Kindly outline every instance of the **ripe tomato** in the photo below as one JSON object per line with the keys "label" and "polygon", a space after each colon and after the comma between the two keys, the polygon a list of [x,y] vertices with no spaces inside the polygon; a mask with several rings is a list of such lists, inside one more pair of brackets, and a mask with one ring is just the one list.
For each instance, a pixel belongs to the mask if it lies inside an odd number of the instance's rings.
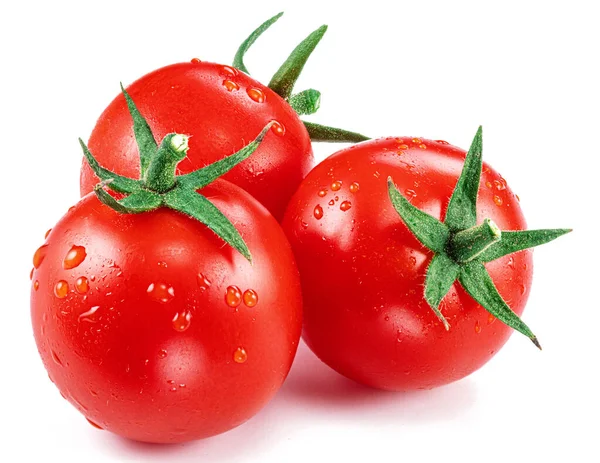
{"label": "ripe tomato", "polygon": [[138,214],[120,214],[100,202],[93,194],[87,195],[59,221],[35,255],[32,277],[31,310],[35,339],[46,369],[63,396],[95,425],[129,438],[149,442],[178,442],[210,436],[230,429],[249,419],[275,394],[289,371],[297,347],[301,326],[301,299],[299,278],[290,247],[277,221],[247,193],[229,182],[218,180],[201,191],[234,223],[252,252],[253,264],[201,223],[181,213],[164,208]]}
{"label": "ripe tomato", "polygon": [[[312,89],[292,95],[292,89],[306,61],[326,31],[325,25],[308,36],[293,52],[267,87],[236,68],[246,71],[243,61],[244,53],[265,30],[279,18],[280,14],[263,23],[242,45],[235,59],[236,67],[204,62],[197,59],[164,67],[145,75],[129,86],[127,90],[159,140],[171,131],[191,135],[188,158],[178,166],[181,173],[191,172],[237,151],[269,122],[275,121],[272,130],[277,136],[267,138],[252,158],[235,168],[224,177],[249,192],[265,206],[279,221],[282,217],[287,203],[301,181],[313,165],[311,138],[315,141],[361,141],[367,138],[359,134],[301,121],[298,114],[311,114],[319,108],[320,93]],[[139,177],[139,155],[134,141],[131,121],[123,95],[118,95],[105,110],[98,120],[89,140],[90,149],[105,168],[129,177]],[[92,191],[98,180],[84,160],[81,172],[80,187],[82,196]]]}
{"label": "ripe tomato", "polygon": [[[335,153],[320,164],[309,174],[291,200],[282,224],[295,252],[302,282],[304,302],[304,338],[309,347],[327,364],[342,374],[366,385],[389,390],[405,390],[434,387],[460,379],[482,366],[501,348],[511,333],[511,328],[483,309],[458,282],[450,280],[440,309],[450,326],[447,331],[424,297],[425,277],[434,253],[425,247],[406,226],[391,202],[386,182],[391,175],[398,189],[414,206],[439,220],[443,219],[465,160],[465,151],[444,142],[402,136],[366,142]],[[484,163],[478,194],[476,213],[479,223],[485,218],[492,218],[501,230],[524,230],[525,222],[518,199],[498,173]],[[485,265],[499,293],[517,315],[522,313],[530,290],[532,275],[531,251],[525,250],[490,261]]]}

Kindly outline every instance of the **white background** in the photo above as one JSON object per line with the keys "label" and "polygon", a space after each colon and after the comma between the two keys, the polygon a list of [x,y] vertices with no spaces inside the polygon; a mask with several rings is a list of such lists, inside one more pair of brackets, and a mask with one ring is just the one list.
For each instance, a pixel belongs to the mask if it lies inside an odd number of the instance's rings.
{"label": "white background", "polygon": [[[439,2],[421,1],[333,3],[298,0],[294,2],[170,1],[158,2],[3,2],[0,8],[0,107],[2,224],[1,228],[0,416],[0,461],[120,462],[125,461],[271,462],[512,461],[599,461],[598,440],[598,283],[597,204],[600,130],[600,34],[593,1]],[[29,273],[32,255],[46,232],[78,197],[79,136],[87,139],[99,114],[118,92],[119,80],[127,84],[152,69],[193,57],[230,64],[237,46],[255,26],[282,9],[287,13],[253,48],[245,61],[255,77],[266,83],[297,42],[325,22],[331,27],[298,81],[297,90],[313,87],[323,91],[322,108],[312,120],[359,130],[372,136],[405,135],[446,140],[467,148],[479,123],[484,126],[484,158],[502,173],[521,200],[530,228],[574,227],[575,232],[535,251],[535,284],[523,319],[535,330],[545,350],[539,353],[524,336],[513,336],[503,350],[481,370],[459,382],[431,391],[406,394],[382,393],[356,385],[327,369],[303,345],[289,378],[275,399],[250,422],[222,436],[185,445],[159,446],[134,443],[92,428],[60,395],[48,379],[36,351],[29,320]],[[318,160],[338,149],[334,145],[316,147]]]}

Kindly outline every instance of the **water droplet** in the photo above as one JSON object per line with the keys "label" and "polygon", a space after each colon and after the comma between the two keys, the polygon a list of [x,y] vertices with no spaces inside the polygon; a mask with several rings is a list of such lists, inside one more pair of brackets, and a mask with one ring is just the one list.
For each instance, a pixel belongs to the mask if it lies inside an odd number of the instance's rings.
{"label": "water droplet", "polygon": [[319,191],[318,194],[319,197],[323,197],[326,196],[327,192],[327,190],[323,189]]}
{"label": "water droplet", "polygon": [[230,80],[225,79],[222,83],[225,88],[230,92],[239,90],[239,85],[236,83]]}
{"label": "water droplet", "polygon": [[63,263],[63,268],[69,270],[67,269],[72,269],[77,267],[83,262],[86,257],[86,249],[82,246],[73,245],[65,257]]}
{"label": "water droplet", "polygon": [[83,276],[77,279],[75,285],[76,289],[78,293],[83,294],[87,293],[89,289],[89,283],[87,278]]}
{"label": "water droplet", "polygon": [[309,228],[308,227],[308,223],[303,220],[300,220],[301,224],[301,226],[305,229]]}
{"label": "water droplet", "polygon": [[450,143],[444,140],[435,140],[435,142],[439,144],[447,145]]}
{"label": "water droplet", "polygon": [[404,150],[410,149],[409,148],[409,146],[405,144],[400,144],[398,147],[398,149],[403,151]]}
{"label": "water droplet", "polygon": [[380,174],[381,175],[378,171],[375,171],[373,175],[376,178],[380,178]]}
{"label": "water droplet", "polygon": [[400,330],[398,330],[396,336],[396,341],[400,343],[403,341],[402,334]]}
{"label": "water droplet", "polygon": [[343,201],[340,205],[340,210],[344,212],[349,210],[352,206],[351,202],[349,201]]}
{"label": "water droplet", "polygon": [[415,257],[413,256],[412,255],[409,259],[410,263],[414,266],[416,265],[417,261]]}
{"label": "water droplet", "polygon": [[239,306],[242,301],[242,294],[240,290],[237,286],[232,285],[227,288],[225,296],[225,301],[227,305],[234,308]]}
{"label": "water droplet", "polygon": [[320,205],[316,205],[314,209],[313,214],[316,219],[319,220],[323,217],[323,209]]}
{"label": "water droplet", "polygon": [[338,191],[341,189],[342,183],[341,181],[336,181],[331,184],[331,190],[334,191]]}
{"label": "water droplet", "polygon": [[[168,265],[166,262],[162,261],[158,262],[157,264],[159,267],[167,269]],[[111,267],[113,267],[112,265]]]}
{"label": "water droplet", "polygon": [[481,331],[481,326],[479,322],[480,321],[476,321],[475,327],[475,331],[476,333],[480,333]]}
{"label": "water droplet", "polygon": [[419,144],[419,148],[422,149],[427,149],[427,146],[424,144]]}
{"label": "water droplet", "polygon": [[355,193],[359,191],[359,183],[357,182],[353,182],[349,187],[349,189],[351,193]]}
{"label": "water droplet", "polygon": [[205,291],[211,286],[211,282],[204,274],[200,273],[197,276],[197,280],[199,287],[200,291]]}
{"label": "water droplet", "polygon": [[232,67],[228,66],[223,66],[223,72],[228,75],[233,76],[237,76],[239,73],[240,72],[236,69]]}
{"label": "water droplet", "polygon": [[506,181],[502,178],[498,179],[500,180],[494,180],[494,182],[493,183],[497,190],[501,191],[506,189]]}
{"label": "water droplet", "polygon": [[510,255],[507,265],[512,269],[516,268],[515,267],[514,262],[514,258],[511,256]]}
{"label": "water droplet", "polygon": [[521,285],[520,288],[521,295],[524,295],[526,291],[526,287],[525,285]]}
{"label": "water droplet", "polygon": [[273,121],[273,126],[272,124],[271,129],[276,135],[281,136],[285,135],[286,130],[284,125],[281,123],[277,121]]}
{"label": "water droplet", "polygon": [[157,354],[160,359],[163,359],[167,357],[167,351],[164,349],[160,349]]}
{"label": "water droplet", "polygon": [[35,291],[37,291],[39,288],[39,282],[40,281],[36,280],[33,285]]}
{"label": "water droplet", "polygon": [[167,303],[171,301],[175,295],[173,287],[163,283],[151,283],[147,289],[147,294],[155,300],[162,303]]}
{"label": "water droplet", "polygon": [[181,313],[176,313],[172,320],[172,324],[174,329],[179,332],[183,332],[187,330],[190,326],[191,322],[191,313],[189,310]]}
{"label": "water droplet", "polygon": [[498,206],[502,206],[503,202],[502,198],[496,195],[494,195],[493,199],[494,203]]}
{"label": "water droplet", "polygon": [[416,192],[414,190],[410,189],[406,189],[405,192],[405,193],[408,197],[413,198],[417,196]]}
{"label": "water droplet", "polygon": [[247,360],[247,353],[244,348],[240,347],[238,347],[234,353],[233,356],[235,362],[241,364],[246,362]]}
{"label": "water droplet", "polygon": [[519,195],[515,194],[515,198],[518,199],[516,200],[520,202],[520,198]]}
{"label": "water droplet", "polygon": [[332,206],[336,203],[335,202],[333,199],[331,200],[327,203],[331,206]]}
{"label": "water droplet", "polygon": [[390,319],[390,318],[387,314],[384,318],[385,321],[389,321]]}
{"label": "water droplet", "polygon": [[244,292],[243,297],[244,304],[248,307],[253,307],[257,305],[258,300],[258,296],[256,292],[252,289],[249,289]]}
{"label": "water droplet", "polygon": [[69,291],[68,284],[65,280],[61,280],[56,283],[56,284],[54,288],[54,293],[56,297],[61,299],[66,297]]}
{"label": "water droplet", "polygon": [[35,269],[39,268],[43,261],[47,253],[47,251],[48,245],[41,245],[35,252],[33,258],[33,265]]}
{"label": "water droplet", "polygon": [[486,187],[488,188],[492,188],[492,183],[490,181],[486,181],[485,184]]}
{"label": "water droplet", "polygon": [[50,230],[49,228],[45,234],[44,239],[47,239],[52,230],[52,228],[50,228]]}
{"label": "water droplet", "polygon": [[496,317],[490,313],[489,313],[487,322],[489,326],[490,325],[496,320]]}
{"label": "water droplet", "polygon": [[54,350],[51,350],[51,356],[53,360],[57,365],[62,366],[63,366],[62,362]]}
{"label": "water droplet", "polygon": [[33,278],[34,273],[35,269],[33,267],[30,272],[30,280],[34,279]]}
{"label": "water droplet", "polygon": [[258,103],[263,103],[265,100],[265,95],[262,90],[255,88],[249,88],[247,91],[248,96],[254,101]]}
{"label": "water droplet", "polygon": [[419,138],[414,138],[413,137],[412,142],[416,144],[421,144],[422,142],[423,141]]}
{"label": "water droplet", "polygon": [[87,311],[79,315],[78,320],[81,322],[87,322],[93,323],[97,322],[92,317],[100,308],[100,306],[93,306]]}
{"label": "water droplet", "polygon": [[99,425],[94,422],[88,418],[85,419],[89,422],[90,426],[91,425],[95,428],[99,430],[103,430],[103,428]]}

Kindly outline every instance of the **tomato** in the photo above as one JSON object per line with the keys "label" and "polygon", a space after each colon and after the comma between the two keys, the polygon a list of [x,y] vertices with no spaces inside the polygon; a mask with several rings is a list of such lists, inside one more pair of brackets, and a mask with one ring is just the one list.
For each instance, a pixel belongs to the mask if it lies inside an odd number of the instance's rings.
{"label": "tomato", "polygon": [[[359,134],[302,122],[293,107],[302,114],[314,112],[318,107],[320,94],[312,89],[293,96],[291,91],[302,67],[325,32],[324,26],[311,34],[292,54],[269,84],[275,91],[235,68],[194,59],[190,62],[170,65],[146,74],[128,87],[128,91],[159,140],[171,131],[191,135],[188,158],[178,166],[182,173],[187,173],[211,163],[238,150],[270,121],[275,121],[272,130],[276,136],[268,137],[251,159],[232,170],[224,178],[238,185],[253,195],[279,220],[282,216],[289,199],[313,164],[313,156],[308,128],[316,141],[354,141],[367,139]],[[124,97],[120,94],[112,101],[99,118],[89,140],[89,147],[103,166],[119,174],[131,177],[139,177],[138,151],[133,139],[132,124]],[[281,15],[277,15],[254,32],[242,46],[236,57],[237,67],[246,70],[242,60],[244,53],[258,36]],[[84,161],[81,172],[80,187],[82,196],[90,192],[98,180]],[[306,101],[305,96],[311,103],[307,110]]]}
{"label": "tomato", "polygon": [[[126,91],[140,153],[139,163],[143,174],[138,180],[122,177],[102,167],[81,141],[86,160],[103,182],[71,209],[48,234],[46,241],[34,254],[32,273],[31,312],[36,344],[50,377],[62,393],[94,425],[132,439],[150,442],[178,442],[210,436],[229,430],[250,418],[274,395],[290,370],[301,332],[301,297],[299,276],[289,244],[278,222],[249,193],[218,177],[251,155],[263,140],[272,137],[270,124],[250,143],[236,153],[191,174],[176,176],[177,166],[189,149],[188,136],[172,133],[165,136],[160,145],[154,144],[153,135]],[[109,194],[107,187],[122,196]]]}
{"label": "tomato", "polygon": [[[408,203],[432,216],[437,223],[443,219],[465,161],[465,151],[445,142],[409,137],[398,137],[365,142],[335,153],[313,169],[292,198],[282,224],[294,250],[301,275],[304,301],[304,320],[303,339],[320,359],[340,373],[363,384],[387,390],[405,390],[431,388],[460,379],[484,365],[506,342],[513,329],[482,308],[457,280],[448,280],[447,291],[440,307],[443,323],[426,301],[426,276],[434,255],[405,224],[392,203],[386,183],[390,177]],[[500,311],[498,317],[507,317],[537,344],[537,339],[516,316],[522,314],[531,287],[533,266],[531,251],[524,250],[484,263],[500,296],[517,315]],[[525,230],[526,223],[517,198],[501,175],[484,163],[479,185],[476,210],[477,224],[490,217],[501,230]],[[567,231],[559,230],[537,240],[538,245]]]}

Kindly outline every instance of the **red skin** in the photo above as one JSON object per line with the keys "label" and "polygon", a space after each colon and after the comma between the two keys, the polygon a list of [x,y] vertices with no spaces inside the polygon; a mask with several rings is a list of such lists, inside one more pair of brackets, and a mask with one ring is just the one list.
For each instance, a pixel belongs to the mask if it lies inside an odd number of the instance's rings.
{"label": "red skin", "polygon": [[[417,194],[411,200],[412,204],[441,220],[460,173],[466,153],[462,149],[440,142],[403,137],[383,139],[362,143],[336,153],[317,166],[306,178],[292,199],[282,224],[294,250],[301,275],[304,301],[304,340],[324,362],[342,374],[363,384],[387,390],[429,389],[463,378],[485,364],[506,342],[512,330],[492,317],[466,294],[459,283],[455,283],[440,307],[452,327],[447,332],[423,298],[425,272],[433,254],[421,245],[409,231],[391,204],[386,183],[389,175],[404,195],[408,188]],[[478,222],[490,217],[504,230],[519,230],[527,227],[517,199],[494,169],[484,164],[478,199]],[[523,251],[486,264],[499,292],[517,314],[522,314],[528,295],[532,277],[531,251]],[[319,221],[313,216],[316,205],[323,207],[323,216]],[[331,184],[336,181],[343,182],[340,191],[332,191]],[[344,201],[351,201],[351,208],[344,212],[339,208]],[[359,183],[359,190],[353,193],[348,190],[353,181]],[[328,190],[324,198],[317,195],[322,188]],[[502,206],[495,205],[494,195],[502,200]],[[404,143],[409,149],[398,150]]]}
{"label": "red skin", "polygon": [[[211,436],[231,429],[253,416],[271,399],[287,375],[296,351],[301,331],[301,295],[299,277],[290,247],[279,225],[251,196],[228,182],[218,181],[201,191],[237,226],[254,257],[253,265],[202,224],[180,213],[166,209],[141,214],[121,215],[99,202],[93,194],[86,196],[59,221],[47,238],[46,256],[33,275],[31,310],[34,333],[40,354],[51,379],[67,399],[92,422],[124,437],[147,442],[174,443]],[[243,302],[235,309],[225,303],[226,288],[237,285],[242,293],[251,288],[258,294],[258,303],[250,308]],[[85,247],[87,255],[82,263],[71,270],[63,270],[63,260],[73,244]],[[174,294],[162,293],[170,302],[160,302],[147,293],[151,283],[173,286]],[[69,294],[62,300],[54,295],[54,286],[61,279],[69,285]],[[89,278],[89,292],[80,295],[75,288],[77,279],[82,276]],[[185,323],[186,310],[192,314],[186,331],[176,331],[173,320],[181,313],[178,326]],[[233,359],[239,346],[245,350],[248,360],[239,364]],[[203,292],[197,276],[200,272],[210,280],[210,286]],[[95,306],[100,306],[92,315],[81,316]]]}
{"label": "red skin", "polygon": [[[188,157],[178,165],[180,173],[187,173],[219,160],[238,151],[257,136],[267,123],[274,120],[283,125],[285,132],[282,136],[276,127],[272,130],[280,136],[268,136],[252,156],[222,177],[236,184],[255,196],[280,221],[288,201],[313,164],[311,141],[305,127],[289,104],[271,90],[247,75],[228,66],[204,62],[190,62],[167,66],[145,75],[129,86],[127,90],[141,113],[148,121],[156,140],[161,140],[166,134],[175,132],[190,135]],[[89,140],[89,148],[102,166],[119,174],[139,179],[139,155],[132,128],[132,121],[123,95],[119,94],[105,110],[98,120]],[[90,192],[99,181],[84,160],[81,171],[80,188],[82,196]],[[264,102],[259,103],[250,98],[248,89],[260,89],[264,95]],[[229,80],[240,87],[230,92],[223,83]]]}

